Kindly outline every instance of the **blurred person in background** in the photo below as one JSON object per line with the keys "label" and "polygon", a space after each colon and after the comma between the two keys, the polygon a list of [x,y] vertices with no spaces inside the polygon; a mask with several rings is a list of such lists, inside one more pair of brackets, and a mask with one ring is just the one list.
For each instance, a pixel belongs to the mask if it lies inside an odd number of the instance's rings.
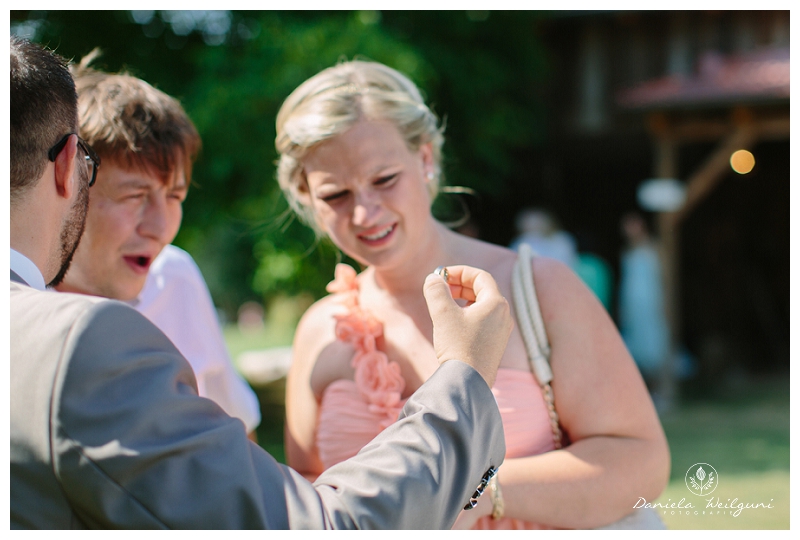
{"label": "blurred person in background", "polygon": [[200,395],[214,400],[228,414],[241,420],[252,440],[261,418],[256,394],[234,369],[220,327],[209,291],[198,267],[189,254],[171,244],[180,227],[183,203],[191,181],[192,166],[201,145],[198,133],[178,101],[139,79],[126,74],[107,73],[88,67],[101,53],[96,49],[71,69],[78,93],[80,136],[95,148],[103,163],[90,199],[85,231],[70,268],[58,290],[106,297],[127,302],[144,315],[167,335],[193,367]]}
{"label": "blurred person in background", "polygon": [[607,261],[598,254],[595,246],[594,237],[590,231],[582,230],[576,233],[578,252],[574,268],[575,272],[596,295],[607,311],[611,311],[613,280],[611,268]]}
{"label": "blurred person in background", "polygon": [[[516,252],[455,233],[433,218],[430,208],[440,186],[442,133],[437,117],[425,104],[416,86],[402,74],[378,62],[350,61],[324,70],[300,85],[283,103],[277,118],[278,181],[292,207],[301,218],[363,267],[361,274],[348,265],[338,265],[329,292],[305,313],[297,328],[286,390],[286,449],[288,463],[310,479],[353,455],[395,420],[406,399],[436,370],[437,356],[432,337],[435,332],[419,290],[431,266],[474,265],[492,273],[504,297],[512,299],[511,282]],[[549,257],[534,257],[532,270],[552,351],[553,390],[563,427],[572,444],[557,451],[545,399],[531,368],[519,329],[515,328],[509,340],[492,390],[501,410],[507,446],[506,460],[491,489],[492,497],[481,497],[476,509],[462,513],[455,528],[501,529],[588,528],[603,526],[629,514],[639,497],[656,499],[669,478],[669,453],[665,437],[647,390],[610,317],[594,296],[566,265]]]}
{"label": "blurred person in background", "polygon": [[519,212],[516,218],[516,226],[518,234],[509,247],[516,252],[522,242],[528,244],[536,255],[553,258],[560,261],[571,268],[575,267],[578,255],[577,246],[575,240],[571,234],[561,229],[558,221],[552,212],[539,208],[527,208]]}
{"label": "blurred person in background", "polygon": [[630,212],[623,216],[620,223],[621,231],[626,243],[621,259],[618,312],[620,332],[628,349],[640,370],[657,406],[662,407],[659,384],[669,349],[669,333],[664,308],[664,295],[659,254],[644,216],[637,212]]}

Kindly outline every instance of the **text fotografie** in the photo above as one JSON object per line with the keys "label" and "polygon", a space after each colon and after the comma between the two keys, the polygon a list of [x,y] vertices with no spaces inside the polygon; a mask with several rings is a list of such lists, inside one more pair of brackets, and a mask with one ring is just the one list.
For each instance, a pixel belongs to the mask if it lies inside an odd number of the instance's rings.
{"label": "text fotografie", "polygon": [[[723,509],[728,510],[732,510],[731,515],[738,517],[744,509],[756,509],[760,508],[769,509],[774,508],[771,504],[773,500],[771,498],[769,503],[759,503],[739,502],[738,498],[727,499],[727,502],[721,502],[719,497],[711,497],[706,500],[704,509],[713,510],[718,510]],[[653,503],[648,503],[645,498],[640,497],[633,507],[635,510],[640,508],[689,510],[699,508],[694,506],[691,502],[687,502],[684,498],[677,502],[672,502],[670,498],[666,503],[657,502]]]}

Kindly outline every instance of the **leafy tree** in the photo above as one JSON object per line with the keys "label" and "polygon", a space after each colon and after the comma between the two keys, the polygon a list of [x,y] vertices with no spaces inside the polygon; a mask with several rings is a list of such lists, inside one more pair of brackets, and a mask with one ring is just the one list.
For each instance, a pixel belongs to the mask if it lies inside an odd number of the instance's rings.
{"label": "leafy tree", "polygon": [[[535,29],[541,14],[534,12],[344,12],[164,11],[95,11],[11,12],[12,32],[26,34],[75,60],[99,45],[104,51],[98,66],[113,71],[124,69],[180,99],[202,135],[204,147],[195,167],[194,186],[184,207],[184,220],[176,242],[194,255],[203,271],[217,304],[231,314],[247,299],[267,301],[275,295],[307,292],[316,297],[324,295],[324,286],[332,277],[334,264],[342,257],[328,241],[318,241],[312,232],[292,217],[275,180],[275,117],[284,98],[305,79],[343,59],[361,57],[386,63],[406,74],[418,84],[446,125],[445,175],[449,183],[470,187],[479,193],[480,205],[467,201],[479,219],[484,238],[503,243],[511,225],[508,212],[495,212],[504,205],[514,205],[513,185],[527,174],[525,153],[543,139],[544,113],[536,90],[546,69]],[[464,212],[450,194],[433,209],[445,220]]]}

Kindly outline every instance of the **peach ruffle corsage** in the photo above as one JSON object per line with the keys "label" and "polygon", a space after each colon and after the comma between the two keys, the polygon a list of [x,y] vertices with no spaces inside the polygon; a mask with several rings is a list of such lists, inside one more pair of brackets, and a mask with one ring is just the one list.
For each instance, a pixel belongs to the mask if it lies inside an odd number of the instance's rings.
{"label": "peach ruffle corsage", "polygon": [[359,300],[359,286],[356,271],[347,264],[337,264],[335,271],[335,278],[326,288],[329,293],[340,295],[344,306],[348,309],[347,313],[335,316],[337,340],[352,344],[356,351],[351,363],[355,370],[355,383],[368,405],[369,411],[385,417],[379,424],[382,430],[396,421],[402,407],[401,396],[406,384],[400,373],[400,366],[395,362],[389,360],[386,354],[378,349],[377,342],[383,335],[383,324],[370,313],[361,308]]}

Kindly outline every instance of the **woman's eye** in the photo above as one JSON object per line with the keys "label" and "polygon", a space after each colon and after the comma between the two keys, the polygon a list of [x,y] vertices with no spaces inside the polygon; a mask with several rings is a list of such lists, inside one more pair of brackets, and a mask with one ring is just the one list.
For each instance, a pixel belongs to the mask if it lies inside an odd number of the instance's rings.
{"label": "woman's eye", "polygon": [[346,191],[337,192],[332,194],[326,195],[319,197],[323,202],[330,203],[339,200],[346,196],[348,192]]}
{"label": "woman's eye", "polygon": [[397,178],[397,173],[390,175],[377,179],[374,183],[374,185],[385,185],[389,184],[394,180]]}

